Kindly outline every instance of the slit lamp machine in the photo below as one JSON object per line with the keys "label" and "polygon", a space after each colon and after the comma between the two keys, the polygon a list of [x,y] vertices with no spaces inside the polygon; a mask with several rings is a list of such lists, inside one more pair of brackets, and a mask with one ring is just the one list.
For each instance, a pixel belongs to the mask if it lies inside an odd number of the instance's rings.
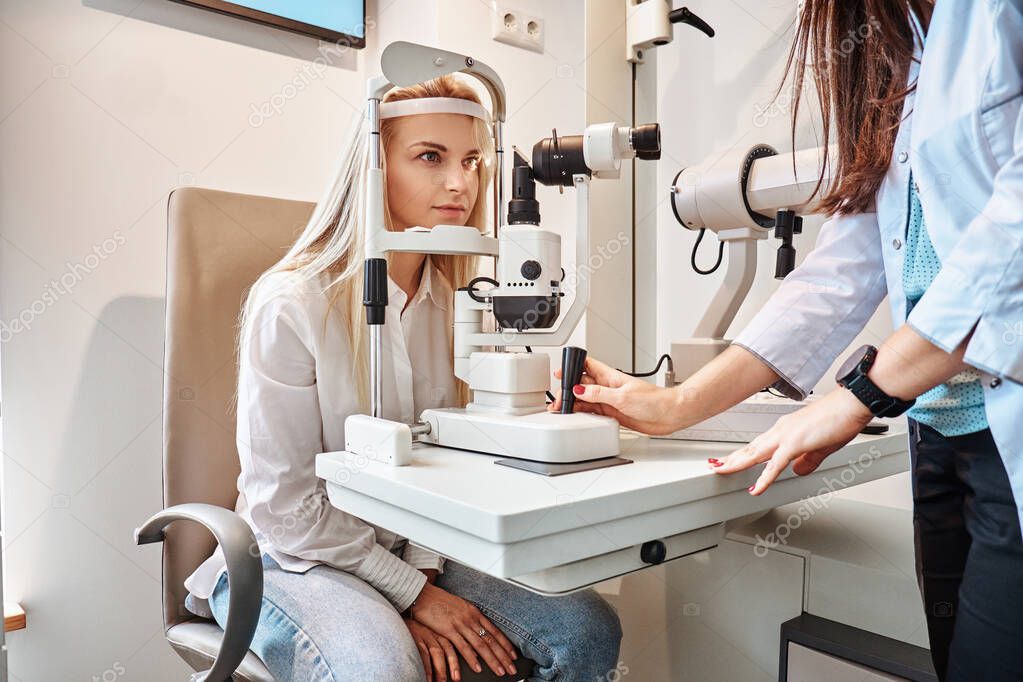
{"label": "slit lamp machine", "polygon": [[[492,68],[468,56],[407,42],[389,44],[381,56],[382,73],[367,82],[368,154],[364,298],[369,334],[371,415],[350,415],[345,424],[347,453],[396,465],[410,463],[413,442],[551,464],[613,460],[619,453],[619,425],[613,418],[573,411],[571,387],[579,382],[586,351],[571,347],[563,348],[562,414],[548,413],[545,400],[551,377],[549,355],[531,352],[536,347],[563,347],[589,304],[590,284],[584,272],[568,277],[561,266],[560,234],[541,228],[535,183],[574,190],[576,207],[576,264],[587,263],[590,248],[588,198],[592,179],[617,179],[623,160],[655,160],[660,157],[660,131],[657,123],[633,127],[613,122],[591,125],[580,135],[553,135],[536,143],[528,160],[516,149],[513,155],[511,200],[505,204],[503,127],[507,101],[502,80]],[[460,72],[478,79],[489,92],[495,153],[493,237],[474,226],[441,225],[388,232],[384,217],[382,155],[380,136],[381,101],[389,90]],[[696,329],[696,337],[672,345],[669,382],[682,380],[728,346],[722,337],[751,286],[756,267],[756,244],[774,229],[781,240],[777,274],[782,277],[794,264],[793,234],[799,233],[799,213],[810,209],[820,172],[819,149],[782,156],[766,145],[758,145],[740,156],[730,155],[680,172],[671,188],[673,212],[685,229],[714,231],[729,253],[725,280]],[[496,258],[495,278],[478,277],[468,283],[454,283],[453,362],[455,375],[469,385],[472,397],[467,407],[426,409],[413,425],[382,418],[382,331],[387,303],[387,254],[393,252],[478,255]],[[564,285],[575,283],[572,303],[563,309]],[[497,331],[485,332],[484,316],[493,317]],[[527,352],[511,352],[508,347],[522,347]]]}
{"label": "slit lamp machine", "polygon": [[[579,264],[589,257],[588,195],[591,178],[617,178],[622,159],[660,157],[659,126],[652,124],[635,128],[613,122],[589,126],[582,135],[558,136],[557,131],[534,147],[531,162],[516,151],[512,171],[512,198],[505,213],[503,126],[506,108],[505,88],[495,70],[469,56],[399,41],[386,47],[381,58],[382,75],[368,81],[369,157],[364,297],[369,332],[371,415],[354,415],[346,421],[346,451],[397,464],[409,461],[412,438],[436,445],[539,461],[564,463],[613,457],[619,454],[619,427],[615,420],[597,415],[572,412],[570,402],[562,414],[548,413],[545,400],[551,374],[548,354],[530,352],[533,347],[563,347],[589,303],[590,288],[587,276],[574,277],[575,295],[567,309],[561,310],[565,272],[561,266],[560,234],[540,227],[539,205],[535,198],[535,182],[575,190],[577,212],[576,253]],[[387,231],[383,209],[383,178],[379,129],[381,99],[393,86],[408,86],[458,71],[479,79],[490,94],[497,167],[494,176],[494,238],[471,226],[438,225],[430,229],[413,227],[401,232]],[[488,278],[477,278],[457,290],[454,297],[454,374],[471,388],[472,400],[465,408],[425,409],[417,424],[409,425],[382,419],[382,328],[387,300],[387,253],[400,251],[434,254],[472,254],[497,258],[496,277],[485,291],[476,287]],[[577,370],[564,381],[569,387],[580,380],[584,350],[567,348],[563,355]],[[484,315],[493,315],[498,331],[484,332]],[[507,346],[527,348],[528,352],[508,352]]]}

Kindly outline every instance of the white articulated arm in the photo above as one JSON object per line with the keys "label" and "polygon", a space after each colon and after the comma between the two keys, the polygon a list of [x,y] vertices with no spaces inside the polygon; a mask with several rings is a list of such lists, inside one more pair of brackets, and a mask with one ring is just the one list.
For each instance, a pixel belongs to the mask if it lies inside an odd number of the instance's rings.
{"label": "white articulated arm", "polygon": [[367,106],[366,115],[368,127],[368,155],[369,161],[366,180],[366,205],[365,259],[382,258],[385,252],[381,241],[387,234],[384,212],[383,193],[382,149],[380,139],[380,127],[379,106],[382,98],[394,85],[383,75],[367,79]]}
{"label": "white articulated arm", "polygon": [[757,266],[757,241],[768,238],[765,233],[747,228],[718,231],[718,238],[726,243],[727,264],[724,279],[694,331],[694,337],[723,338],[751,287],[755,277]]}

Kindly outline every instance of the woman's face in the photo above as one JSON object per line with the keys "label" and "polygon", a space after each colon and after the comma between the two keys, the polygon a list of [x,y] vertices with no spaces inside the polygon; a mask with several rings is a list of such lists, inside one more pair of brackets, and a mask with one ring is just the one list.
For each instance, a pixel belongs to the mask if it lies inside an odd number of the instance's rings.
{"label": "woman's face", "polygon": [[474,140],[474,118],[458,114],[428,114],[399,117],[392,121],[393,128],[386,150],[386,177],[388,205],[394,229],[401,230],[413,226],[433,227],[439,224],[465,225],[479,193],[479,165],[482,161],[481,153]]}

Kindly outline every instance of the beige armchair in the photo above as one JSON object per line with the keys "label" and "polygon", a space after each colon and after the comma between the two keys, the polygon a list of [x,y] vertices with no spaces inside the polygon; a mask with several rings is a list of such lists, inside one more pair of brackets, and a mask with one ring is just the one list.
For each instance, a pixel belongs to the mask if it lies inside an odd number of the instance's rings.
{"label": "beige armchair", "polygon": [[[276,682],[259,658],[248,649],[254,633],[262,598],[262,566],[250,527],[233,511],[237,496],[236,481],[240,468],[235,442],[235,410],[232,402],[237,374],[235,351],[236,322],[245,293],[261,272],[279,259],[302,230],[315,205],[309,203],[195,188],[179,188],[169,194],[168,209],[164,415],[164,509],[145,522],[135,533],[137,544],[163,542],[162,594],[165,632],[170,645],[197,673],[192,680]],[[217,541],[224,547],[231,589],[226,633],[212,620],[202,619],[185,609],[184,579],[211,554]],[[478,681],[503,679],[487,673],[476,675],[464,665],[461,679]],[[199,524],[172,523],[183,519]]]}

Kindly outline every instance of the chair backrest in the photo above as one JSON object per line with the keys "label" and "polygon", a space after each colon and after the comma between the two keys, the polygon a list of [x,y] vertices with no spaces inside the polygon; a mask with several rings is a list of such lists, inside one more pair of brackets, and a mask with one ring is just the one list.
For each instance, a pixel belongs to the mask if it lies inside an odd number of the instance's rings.
{"label": "chair backrest", "polygon": [[[235,438],[236,417],[233,402],[237,378],[235,347],[238,315],[245,295],[257,277],[284,255],[306,224],[315,204],[196,188],[178,188],[168,196],[168,220],[164,405],[164,506],[188,502],[203,502],[233,509],[237,498],[236,482],[240,470]],[[163,588],[165,629],[195,617],[183,607],[186,592],[182,581],[214,551],[215,543],[211,535],[197,524],[180,522],[169,526],[163,546]]]}

